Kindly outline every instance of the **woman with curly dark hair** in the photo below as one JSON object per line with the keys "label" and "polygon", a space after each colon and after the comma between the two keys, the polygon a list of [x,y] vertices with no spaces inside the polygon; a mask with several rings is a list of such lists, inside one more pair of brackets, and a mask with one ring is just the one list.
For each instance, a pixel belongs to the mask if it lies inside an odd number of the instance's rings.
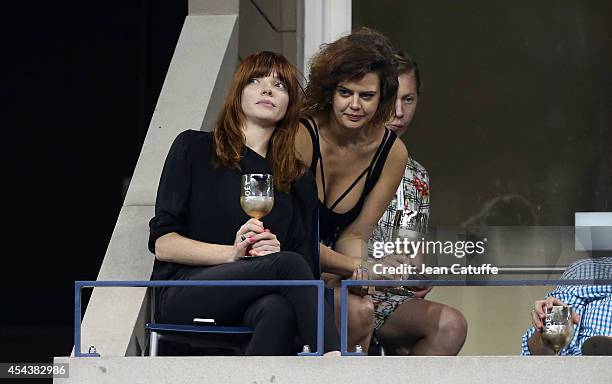
{"label": "woman with curly dark hair", "polygon": [[[166,160],[159,185],[154,216],[150,223],[149,248],[156,256],[152,279],[177,280],[314,280],[312,219],[317,205],[315,181],[295,155],[293,147],[298,124],[299,108],[299,88],[296,69],[282,56],[269,51],[248,56],[236,70],[221,113],[212,133],[191,130],[181,133],[173,143]],[[258,287],[167,287],[161,291],[159,302],[159,321],[190,324],[194,317],[214,318],[223,325],[248,325],[255,331],[244,352],[248,355],[290,355],[296,353],[295,339],[314,348],[316,344],[317,297],[313,287]],[[272,174],[274,186],[274,203],[264,222],[247,216],[240,206],[241,174]],[[327,316],[324,351],[338,354],[339,340],[332,317]]]}
{"label": "woman with curly dark hair", "polygon": [[[392,116],[398,82],[392,47],[388,39],[378,32],[363,28],[322,47],[311,61],[309,80],[302,108],[303,115],[296,139],[296,149],[299,156],[316,176],[319,200],[321,251],[321,263],[327,285],[337,288],[342,278],[361,278],[360,268],[373,228],[389,204],[400,182],[408,157],[405,145],[384,125]],[[349,350],[359,343],[367,351],[373,323],[373,307],[370,297],[349,294]]]}

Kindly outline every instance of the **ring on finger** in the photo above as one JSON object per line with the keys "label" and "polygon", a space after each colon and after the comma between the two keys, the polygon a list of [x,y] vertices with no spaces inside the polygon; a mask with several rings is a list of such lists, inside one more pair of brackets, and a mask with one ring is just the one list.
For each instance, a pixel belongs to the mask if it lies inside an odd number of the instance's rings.
{"label": "ring on finger", "polygon": [[246,237],[244,235],[240,235],[241,240],[244,241],[246,240]]}

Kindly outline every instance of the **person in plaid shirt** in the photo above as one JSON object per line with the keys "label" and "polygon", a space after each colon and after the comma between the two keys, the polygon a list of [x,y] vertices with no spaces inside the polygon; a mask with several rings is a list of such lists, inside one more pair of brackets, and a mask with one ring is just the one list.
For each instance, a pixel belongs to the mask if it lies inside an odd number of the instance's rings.
{"label": "person in plaid shirt", "polygon": [[[467,332],[467,322],[459,311],[446,305],[426,300],[425,296],[431,291],[432,286],[414,287],[401,295],[385,291],[377,291],[371,296],[375,307],[375,319],[374,340],[380,342],[388,355],[456,355],[464,344]],[[395,196],[374,230],[372,241],[386,241],[391,239],[394,224],[416,228],[421,233],[426,233],[430,207],[429,178],[426,169],[414,159],[409,158],[404,175]],[[396,100],[394,119],[386,126],[399,137],[404,133],[410,124],[414,115],[419,95],[420,81],[417,64],[405,54],[399,53],[395,56],[398,63],[398,76],[399,84]]]}
{"label": "person in plaid shirt", "polygon": [[[540,332],[541,333],[545,316],[545,307],[549,308],[555,305],[572,306],[574,310],[574,322],[577,326],[570,344],[560,352],[560,355],[580,355],[584,353],[593,354],[612,354],[612,285],[584,285],[582,286],[559,286],[547,295],[547,299],[535,301],[534,308],[531,313],[533,325],[522,337],[522,355],[538,355],[553,354],[552,350],[541,342]],[[600,257],[591,259],[580,260],[570,265],[560,279],[592,280],[607,280],[612,279],[612,257]]]}

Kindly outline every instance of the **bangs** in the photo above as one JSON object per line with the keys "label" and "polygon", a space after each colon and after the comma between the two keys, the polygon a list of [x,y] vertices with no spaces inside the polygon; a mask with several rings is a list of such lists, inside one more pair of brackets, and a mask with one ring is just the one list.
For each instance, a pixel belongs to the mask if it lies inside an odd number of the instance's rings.
{"label": "bangs", "polygon": [[243,81],[245,85],[249,78],[258,77],[263,77],[276,75],[277,78],[287,85],[287,87],[292,88],[297,79],[291,65],[284,57],[272,52],[264,51],[250,56],[241,63],[241,66],[244,66],[244,77]]}

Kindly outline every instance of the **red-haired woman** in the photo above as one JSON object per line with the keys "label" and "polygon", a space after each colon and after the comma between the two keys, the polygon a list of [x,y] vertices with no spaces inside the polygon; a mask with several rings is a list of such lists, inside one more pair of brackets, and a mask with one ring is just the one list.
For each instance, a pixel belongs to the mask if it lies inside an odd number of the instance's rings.
{"label": "red-haired woman", "polygon": [[[296,140],[296,149],[300,158],[307,164],[316,176],[320,207],[321,262],[326,282],[331,286],[337,287],[341,278],[359,278],[358,271],[374,227],[388,206],[401,180],[408,157],[405,146],[385,125],[392,115],[398,82],[392,47],[386,36],[368,29],[362,29],[324,46],[312,59],[302,112],[308,118],[302,119]],[[349,349],[360,343],[367,351],[374,321],[374,309],[369,296],[361,297],[352,293],[349,297]]]}
{"label": "red-haired woman", "polygon": [[[316,202],[315,182],[295,156],[293,148],[298,122],[299,108],[299,87],[295,68],[282,56],[268,51],[248,56],[236,70],[221,113],[212,133],[191,130],[180,133],[171,147],[164,166],[157,195],[155,216],[150,222],[149,247],[156,257],[152,278],[182,280],[271,279],[313,279],[311,222]],[[313,287],[169,287],[162,290],[159,304],[161,321],[190,324],[194,317],[214,318],[221,324],[243,324],[253,327],[254,333],[245,351],[246,355],[290,355],[296,352],[295,336],[303,344],[316,345],[316,295]],[[248,173],[273,174],[274,206],[263,222],[246,216],[239,203],[241,175]],[[338,337],[332,318],[328,316],[326,323],[325,352],[338,350]],[[246,253],[253,257],[245,260]]]}

